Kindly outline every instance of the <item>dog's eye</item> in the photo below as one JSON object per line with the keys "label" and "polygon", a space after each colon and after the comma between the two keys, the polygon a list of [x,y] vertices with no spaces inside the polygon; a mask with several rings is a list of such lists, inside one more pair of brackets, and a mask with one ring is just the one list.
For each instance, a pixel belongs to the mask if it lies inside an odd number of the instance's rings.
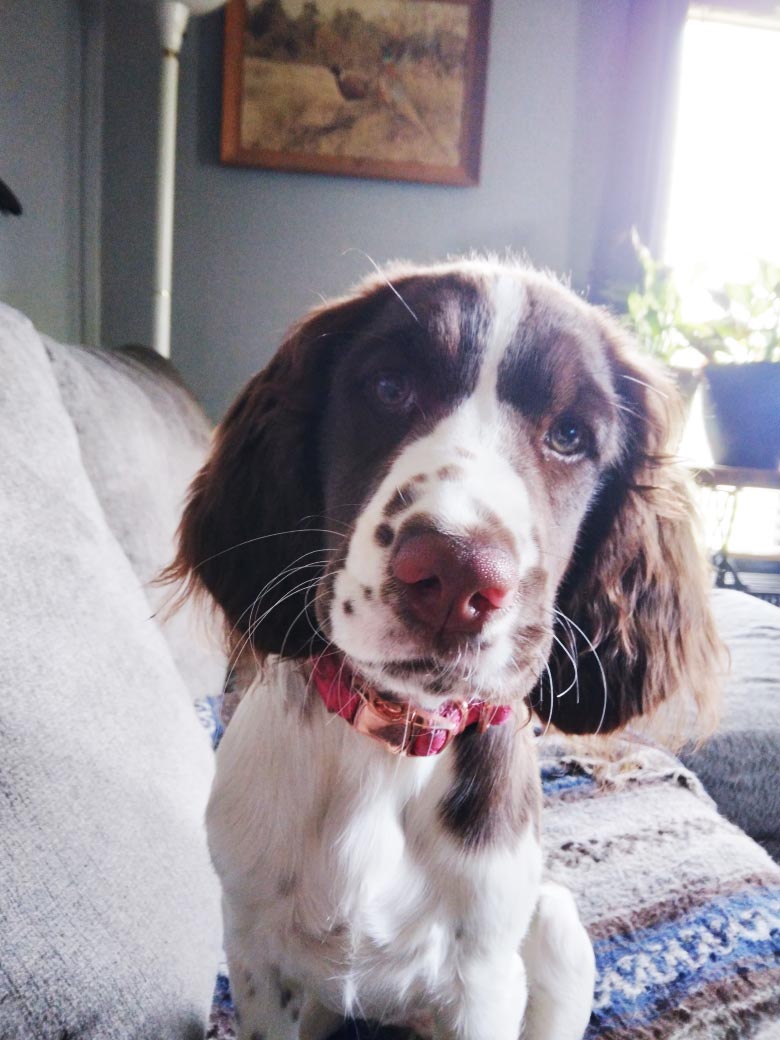
{"label": "dog's eye", "polygon": [[587,448],[587,431],[579,421],[569,416],[564,416],[559,419],[550,427],[546,436],[546,443],[550,449],[560,456],[571,457],[584,454]]}
{"label": "dog's eye", "polygon": [[413,390],[410,379],[403,372],[393,371],[383,371],[376,374],[370,381],[370,387],[374,396],[383,407],[392,410],[400,410],[406,408],[411,403],[413,396]]}

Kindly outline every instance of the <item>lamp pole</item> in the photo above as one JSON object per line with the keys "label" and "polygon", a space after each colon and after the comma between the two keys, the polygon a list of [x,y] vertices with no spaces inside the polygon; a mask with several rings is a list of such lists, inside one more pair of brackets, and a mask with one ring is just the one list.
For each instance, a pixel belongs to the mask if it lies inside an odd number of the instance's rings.
{"label": "lamp pole", "polygon": [[164,357],[170,357],[175,173],[177,112],[180,50],[190,14],[204,14],[221,6],[226,0],[160,0],[157,6],[162,50],[160,87],[157,172],[152,347]]}

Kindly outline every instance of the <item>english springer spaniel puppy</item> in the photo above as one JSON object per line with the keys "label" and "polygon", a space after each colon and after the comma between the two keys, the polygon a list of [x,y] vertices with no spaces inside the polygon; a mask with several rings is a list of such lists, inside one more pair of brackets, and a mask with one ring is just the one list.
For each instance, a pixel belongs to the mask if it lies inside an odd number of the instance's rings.
{"label": "english springer spaniel puppy", "polygon": [[311,314],[293,329],[269,365],[249,382],[217,431],[211,456],[194,482],[181,526],[179,554],[168,575],[211,597],[223,614],[243,696],[221,743],[207,821],[211,852],[223,886],[225,939],[242,1040],[325,1040],[348,1015],[408,1027],[441,1040],[578,1040],[588,1024],[594,984],[593,952],[570,893],[544,877],[540,841],[540,788],[531,717],[570,733],[610,732],[635,717],[678,705],[683,716],[712,711],[720,649],[708,607],[708,577],[695,536],[685,476],[670,460],[672,386],[633,349],[617,323],[546,276],[512,263],[466,260],[425,268],[397,266]]}

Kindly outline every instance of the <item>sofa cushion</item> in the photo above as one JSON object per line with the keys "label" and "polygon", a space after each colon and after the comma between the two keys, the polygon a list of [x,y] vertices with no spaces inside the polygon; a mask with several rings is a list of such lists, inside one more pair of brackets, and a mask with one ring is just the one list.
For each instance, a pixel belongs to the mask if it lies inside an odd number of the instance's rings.
{"label": "sofa cushion", "polygon": [[0,616],[4,628],[0,648],[0,1032],[4,1040],[172,1038],[202,1037],[220,939],[218,886],[207,855],[203,817],[212,771],[212,752],[159,628],[148,621],[149,609],[132,568],[110,529],[81,462],[78,437],[63,405],[42,340],[23,316],[0,304],[0,574]]}
{"label": "sofa cushion", "polygon": [[83,464],[111,529],[143,584],[152,611],[162,625],[175,659],[194,700],[219,691],[226,669],[220,625],[189,602],[173,613],[164,610],[173,590],[153,585],[152,581],[174,556],[174,538],[189,484],[203,461],[210,441],[210,422],[169,363],[146,348],[134,347],[111,351],[61,345],[43,336],[64,403],[77,432]]}
{"label": "sofa cushion", "polygon": [[725,684],[723,717],[718,732],[702,747],[682,754],[684,761],[698,775],[724,815],[746,831],[780,862],[780,683],[780,608],[734,590],[714,590],[713,605],[719,629],[731,654],[730,670]]}

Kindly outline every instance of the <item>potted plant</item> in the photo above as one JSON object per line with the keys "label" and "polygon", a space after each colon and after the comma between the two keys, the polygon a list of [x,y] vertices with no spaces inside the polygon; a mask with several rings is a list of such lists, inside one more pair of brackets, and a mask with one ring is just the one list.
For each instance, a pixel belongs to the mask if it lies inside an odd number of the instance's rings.
{"label": "potted plant", "polygon": [[625,310],[625,319],[644,352],[656,358],[670,368],[687,409],[699,382],[701,367],[704,361],[702,353],[693,347],[699,328],[685,319],[681,294],[672,268],[656,260],[639,238],[637,231],[632,229],[632,242],[642,273],[642,283],[625,292],[612,293],[612,300],[621,302]]}
{"label": "potted plant", "polygon": [[780,468],[780,266],[765,260],[758,261],[756,277],[747,283],[728,283],[721,289],[708,291],[709,317],[694,322],[686,315],[681,291],[672,268],[656,261],[634,232],[633,242],[642,271],[642,283],[624,295],[626,319],[644,350],[671,365],[684,397],[691,396],[699,377],[703,376],[705,427],[715,463],[722,465],[776,470]]}
{"label": "potted plant", "polygon": [[715,462],[723,465],[776,470],[780,469],[780,266],[761,259],[755,280],[745,284],[730,283],[711,296],[722,312],[720,317],[711,323],[702,345],[710,360],[704,371],[705,426]]}

